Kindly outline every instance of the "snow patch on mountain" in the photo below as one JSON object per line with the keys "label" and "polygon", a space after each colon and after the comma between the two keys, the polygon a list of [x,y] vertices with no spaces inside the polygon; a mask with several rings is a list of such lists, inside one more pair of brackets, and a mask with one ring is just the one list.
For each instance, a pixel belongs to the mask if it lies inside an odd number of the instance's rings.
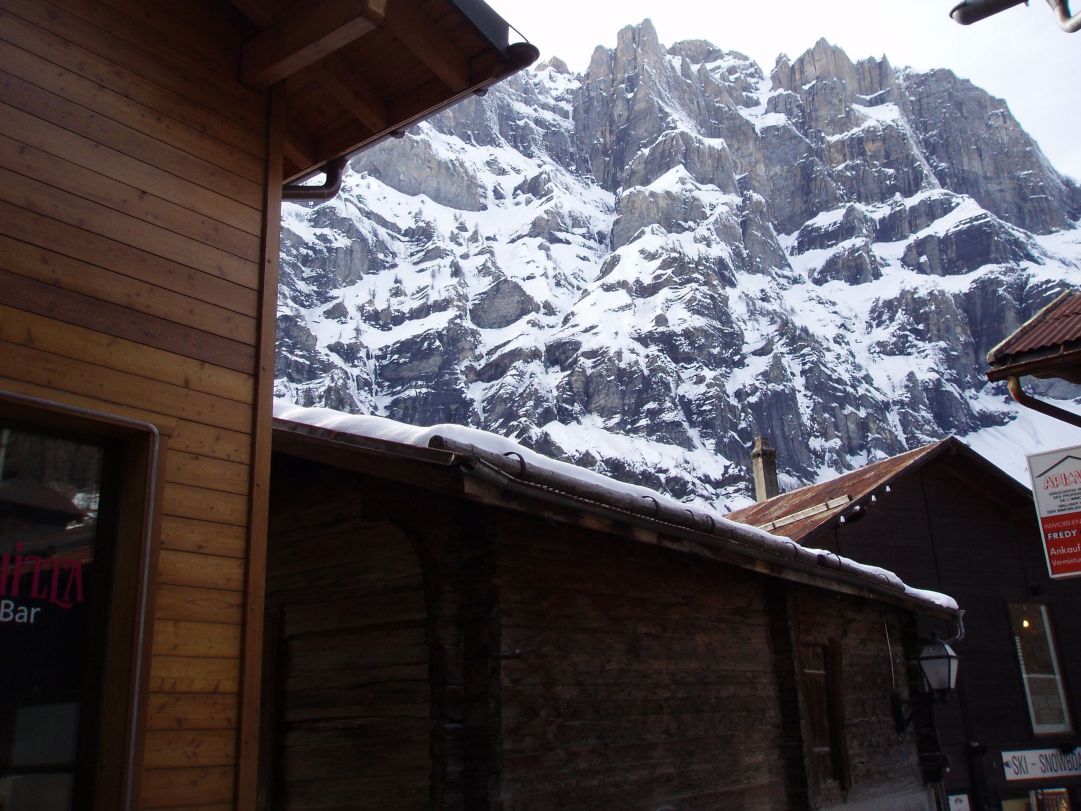
{"label": "snow patch on mountain", "polygon": [[[340,197],[319,206],[284,204],[276,393],[290,400],[420,424],[461,423],[505,435],[555,457],[716,509],[747,499],[749,445],[757,433],[772,438],[785,482],[809,482],[954,433],[983,445],[996,463],[1020,449],[1060,444],[1054,427],[1028,416],[981,376],[984,353],[1067,285],[1081,283],[1081,194],[1058,174],[989,96],[944,72],[917,74],[868,59],[855,65],[825,43],[794,62],[780,60],[769,77],[747,58],[696,40],[664,50],[644,27],[622,35],[615,51],[598,50],[588,72],[574,76],[552,65],[521,75],[351,160]],[[1073,401],[1078,391],[1061,384],[1040,384],[1043,395]],[[986,109],[993,131],[959,111]]]}

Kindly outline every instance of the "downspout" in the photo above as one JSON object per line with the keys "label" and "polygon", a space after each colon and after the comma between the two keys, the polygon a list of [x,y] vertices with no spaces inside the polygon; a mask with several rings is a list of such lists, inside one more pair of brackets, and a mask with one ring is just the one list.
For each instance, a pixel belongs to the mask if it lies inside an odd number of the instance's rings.
{"label": "downspout", "polygon": [[1010,375],[1007,379],[1008,390],[1012,398],[1021,405],[1081,428],[1081,415],[1076,414],[1032,397],[1023,391],[1018,375]]}
{"label": "downspout", "polygon": [[341,188],[347,159],[343,156],[329,161],[321,167],[325,174],[325,180],[322,186],[301,185],[295,182],[282,185],[282,199],[288,201],[324,201],[336,197]]}
{"label": "downspout", "polygon": [[1068,33],[1073,33],[1081,29],[1081,12],[1071,15],[1068,0],[1048,0],[1048,3],[1058,20],[1061,28]]}

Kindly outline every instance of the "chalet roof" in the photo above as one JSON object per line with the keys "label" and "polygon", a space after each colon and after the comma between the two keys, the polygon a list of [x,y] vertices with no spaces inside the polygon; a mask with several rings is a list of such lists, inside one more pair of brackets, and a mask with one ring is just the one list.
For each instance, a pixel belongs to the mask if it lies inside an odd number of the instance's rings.
{"label": "chalet roof", "polygon": [[894,573],[819,550],[806,548],[782,537],[731,520],[710,511],[695,509],[645,488],[619,482],[588,470],[544,457],[512,441],[484,431],[453,425],[419,428],[376,417],[348,415],[326,409],[301,408],[280,401],[275,404],[274,452],[446,493],[495,506],[586,526],[775,576],[881,600],[926,614],[947,617],[958,609],[950,597],[907,587]]}
{"label": "chalet roof", "polygon": [[729,513],[727,517],[806,544],[839,522],[855,517],[868,508],[872,498],[882,494],[886,487],[935,460],[958,457],[984,470],[983,481],[998,481],[1003,492],[1011,494],[1021,503],[1030,503],[1031,495],[1023,486],[953,436],[868,465],[833,479],[787,492],[762,502]]}
{"label": "chalet roof", "polygon": [[991,367],[986,374],[989,380],[996,381],[1012,376],[1031,375],[1043,378],[1056,377],[1081,384],[1081,290],[1066,291],[989,352],[986,358]]}
{"label": "chalet roof", "polygon": [[286,2],[282,0],[230,0],[251,25],[251,36],[241,47],[241,77],[249,86],[266,89],[281,83],[286,124],[284,181],[291,181],[312,173],[324,164],[389,136],[465,97],[479,92],[536,60],[539,51],[528,43],[509,44],[509,25],[481,0],[319,0],[311,2]]}

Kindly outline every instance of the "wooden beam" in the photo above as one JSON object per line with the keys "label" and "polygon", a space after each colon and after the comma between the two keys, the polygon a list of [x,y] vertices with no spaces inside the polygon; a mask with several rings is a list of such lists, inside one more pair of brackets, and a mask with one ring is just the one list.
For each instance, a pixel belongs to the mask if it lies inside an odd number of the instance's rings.
{"label": "wooden beam", "polygon": [[418,11],[411,0],[386,0],[385,27],[449,88],[457,93],[465,90],[470,85],[470,73],[468,59]]}
{"label": "wooden beam", "polygon": [[287,121],[284,126],[283,147],[285,159],[296,167],[298,171],[303,172],[315,167],[318,163],[315,153],[315,146],[308,134],[300,131],[298,123],[293,121]]}
{"label": "wooden beam", "polygon": [[255,409],[252,429],[250,497],[249,501],[243,636],[242,640],[241,685],[234,809],[255,809],[258,792],[262,687],[264,604],[266,587],[270,473],[273,429],[273,386],[275,362],[276,294],[279,277],[280,227],[282,206],[283,140],[286,109],[284,85],[271,91],[264,203],[264,227],[259,324],[259,363],[257,371]]}
{"label": "wooden beam", "polygon": [[259,0],[230,0],[232,5],[260,30],[266,30],[272,27],[276,20],[273,6]]}
{"label": "wooden beam", "polygon": [[315,3],[298,3],[298,12],[278,21],[272,28],[258,35],[244,46],[241,63],[241,78],[248,85],[260,88],[268,87],[312,65],[377,28],[383,24],[387,0],[321,0]]}
{"label": "wooden beam", "polygon": [[388,113],[386,104],[377,92],[359,75],[352,75],[344,79],[346,68],[331,57],[322,65],[316,67],[317,80],[345,109],[375,134],[386,129],[388,125]]}
{"label": "wooden beam", "polygon": [[[432,79],[410,93],[394,100],[388,106],[388,116],[389,126],[394,129],[404,129],[421,119],[448,106],[458,99],[454,96],[448,96],[440,80]],[[368,143],[375,135],[358,121],[352,120],[319,137],[316,142],[315,155],[316,165],[339,155],[349,153]]]}

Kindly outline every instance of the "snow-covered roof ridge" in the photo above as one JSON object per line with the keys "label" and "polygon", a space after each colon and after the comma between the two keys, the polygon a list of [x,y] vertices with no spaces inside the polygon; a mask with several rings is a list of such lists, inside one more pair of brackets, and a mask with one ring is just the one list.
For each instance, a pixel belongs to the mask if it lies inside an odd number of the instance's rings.
{"label": "snow-covered roof ridge", "polygon": [[416,447],[467,447],[512,461],[524,468],[545,472],[569,483],[576,483],[602,495],[605,505],[617,511],[632,503],[651,503],[663,522],[665,515],[687,515],[682,524],[696,528],[708,527],[747,548],[770,553],[803,564],[819,564],[830,570],[865,580],[880,588],[884,587],[941,609],[957,611],[957,603],[947,595],[909,587],[891,571],[863,564],[827,551],[802,547],[790,540],[750,526],[732,521],[720,514],[703,508],[695,508],[647,488],[618,481],[590,470],[544,456],[508,438],[467,426],[448,424],[419,427],[376,416],[348,414],[330,409],[299,406],[277,398],[274,404],[274,418],[326,430]]}

